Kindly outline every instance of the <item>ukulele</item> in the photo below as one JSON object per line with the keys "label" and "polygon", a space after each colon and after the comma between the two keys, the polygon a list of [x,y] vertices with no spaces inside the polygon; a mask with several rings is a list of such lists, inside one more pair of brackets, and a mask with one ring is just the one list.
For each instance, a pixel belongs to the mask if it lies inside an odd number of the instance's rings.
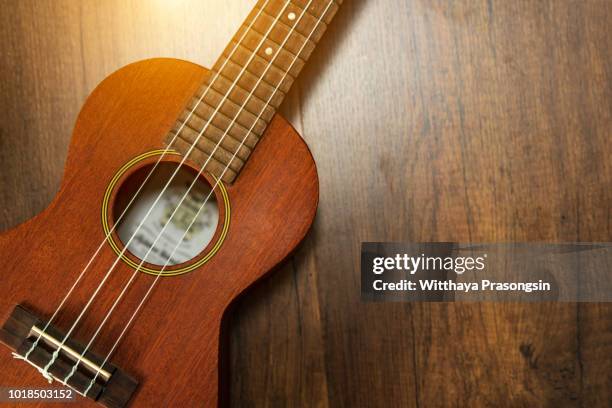
{"label": "ukulele", "polygon": [[318,180],[315,164],[306,143],[276,111],[337,11],[342,0],[259,0],[211,70],[176,59],[152,59],[131,64],[110,75],[90,94],[77,119],[60,190],[49,207],[29,221],[0,235],[0,259],[3,265],[0,288],[0,387],[49,391],[45,397],[75,397],[83,406],[96,402],[107,407],[212,406],[227,403],[220,390],[220,352],[223,323],[229,307],[237,297],[286,258],[303,239],[313,222],[318,202]]}

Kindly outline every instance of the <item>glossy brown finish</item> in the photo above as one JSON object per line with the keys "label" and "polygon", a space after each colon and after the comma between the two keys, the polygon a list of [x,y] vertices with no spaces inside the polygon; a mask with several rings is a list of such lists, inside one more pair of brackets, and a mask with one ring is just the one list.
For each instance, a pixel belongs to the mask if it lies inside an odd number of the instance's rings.
{"label": "glossy brown finish", "polygon": [[[345,2],[284,104],[284,114],[305,138],[316,159],[321,181],[321,202],[315,225],[304,245],[281,270],[252,291],[237,306],[230,326],[232,406],[376,407],[487,406],[607,407],[612,395],[612,304],[360,304],[358,252],[362,240],[503,242],[508,241],[610,241],[612,237],[611,98],[612,1],[603,0],[354,0]],[[210,67],[256,0],[157,0],[145,1],[3,0],[1,6],[0,40],[3,81],[0,146],[0,226],[9,227],[36,214],[52,199],[58,187],[74,121],[86,96],[104,77],[125,64],[151,56],[174,56]]]}
{"label": "glossy brown finish", "polygon": [[[188,274],[162,279],[111,361],[140,382],[132,407],[213,405],[217,404],[219,335],[223,313],[235,297],[284,259],[304,237],[314,218],[318,197],[318,184],[315,164],[306,146],[290,125],[277,115],[236,182],[228,188],[231,211],[230,230],[219,252],[201,268]],[[40,315],[49,317],[104,237],[100,222],[101,200],[110,180],[122,165],[141,153],[160,148],[164,137],[176,117],[201,81],[206,71],[195,64],[172,59],[153,59],[130,65],[109,76],[89,97],[77,120],[60,191],[49,207],[34,219],[0,236],[0,256],[4,271],[0,278],[0,318],[6,319],[15,304],[23,304]],[[116,257],[106,245],[68,302],[56,325],[67,330]],[[120,262],[74,337],[86,343],[132,271]],[[94,348],[102,355],[108,350],[154,278],[142,273],[122,302]],[[0,349],[0,384],[19,386],[41,386],[45,384],[40,374],[31,367],[12,358],[7,347]]]}

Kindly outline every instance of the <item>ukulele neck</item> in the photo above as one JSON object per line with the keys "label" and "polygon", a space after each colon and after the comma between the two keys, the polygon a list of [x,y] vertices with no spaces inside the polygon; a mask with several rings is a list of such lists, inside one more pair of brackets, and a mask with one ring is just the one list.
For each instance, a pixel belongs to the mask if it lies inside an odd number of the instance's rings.
{"label": "ukulele neck", "polygon": [[227,46],[209,74],[203,85],[193,97],[168,136],[166,143],[215,176],[227,183],[233,183],[268,126],[292,85],[322,37],[328,26],[343,0],[260,0]]}

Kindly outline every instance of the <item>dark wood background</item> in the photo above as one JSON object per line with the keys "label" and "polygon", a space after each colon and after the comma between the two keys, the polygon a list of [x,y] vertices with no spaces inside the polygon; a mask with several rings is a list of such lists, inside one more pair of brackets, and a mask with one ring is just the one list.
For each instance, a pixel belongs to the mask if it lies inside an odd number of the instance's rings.
{"label": "dark wood background", "polygon": [[[493,242],[516,241],[611,241],[612,224],[612,56],[612,0],[348,0],[285,105],[286,115],[312,147],[320,171],[321,203],[315,227],[306,242],[288,263],[239,302],[230,325],[232,406],[386,407],[391,406],[612,406],[612,304],[370,304],[360,302],[359,251],[361,241],[456,241]],[[134,60],[158,56],[182,58],[210,67],[255,0],[152,0],[148,1],[0,0],[1,87],[0,100],[0,228],[12,227],[44,209],[59,186],[73,122],[87,94],[109,73]]]}

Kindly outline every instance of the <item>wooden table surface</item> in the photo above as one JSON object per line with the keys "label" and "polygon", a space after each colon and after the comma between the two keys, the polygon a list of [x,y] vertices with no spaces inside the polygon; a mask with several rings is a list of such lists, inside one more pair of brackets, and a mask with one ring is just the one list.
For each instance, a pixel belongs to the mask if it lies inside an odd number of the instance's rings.
{"label": "wooden table surface", "polygon": [[[612,405],[612,304],[377,304],[360,302],[359,248],[362,241],[556,242],[612,240],[612,161],[612,0],[348,0],[286,102],[284,112],[311,146],[320,171],[321,201],[316,225],[303,246],[288,263],[239,302],[230,325],[230,388],[233,406],[385,407],[394,406],[566,406],[603,407]],[[59,185],[73,124],[86,95],[107,75],[131,61],[160,56],[176,57],[210,67],[255,1],[235,0],[0,0],[1,87],[0,100],[0,228],[12,227],[39,212],[50,202]]]}

